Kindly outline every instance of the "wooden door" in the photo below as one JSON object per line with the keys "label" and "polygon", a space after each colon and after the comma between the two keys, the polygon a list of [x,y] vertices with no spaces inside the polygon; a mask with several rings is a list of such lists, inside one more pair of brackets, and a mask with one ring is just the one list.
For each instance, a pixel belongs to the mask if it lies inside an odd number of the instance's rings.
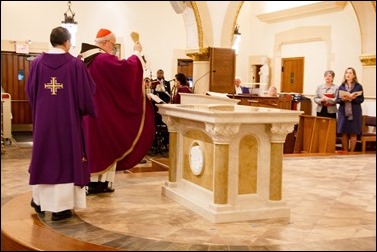
{"label": "wooden door", "polygon": [[210,76],[209,91],[224,93],[234,93],[235,64],[236,57],[235,50],[230,48],[209,48],[210,66]]}
{"label": "wooden door", "polygon": [[289,93],[291,92],[296,93],[303,93],[303,87],[304,65],[304,58],[302,57],[298,57],[294,58],[283,58],[282,61],[281,87],[281,92],[284,92]]}
{"label": "wooden door", "polygon": [[1,52],[1,79],[2,87],[7,94],[8,92],[11,96],[12,131],[32,131],[32,112],[25,92],[25,88],[26,82],[29,72],[31,61],[36,55],[31,55],[19,54],[12,52]]}
{"label": "wooden door", "polygon": [[185,74],[187,78],[193,78],[193,60],[191,59],[178,59],[177,73],[181,73]]}

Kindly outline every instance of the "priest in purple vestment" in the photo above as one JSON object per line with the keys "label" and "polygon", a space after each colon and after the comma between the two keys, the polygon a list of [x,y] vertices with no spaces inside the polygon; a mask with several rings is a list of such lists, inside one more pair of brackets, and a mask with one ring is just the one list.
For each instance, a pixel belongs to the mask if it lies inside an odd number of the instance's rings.
{"label": "priest in purple vestment", "polygon": [[68,30],[62,27],[55,27],[50,34],[50,41],[53,47],[49,52],[43,53],[32,62],[25,89],[32,109],[33,131],[33,140],[32,155],[29,169],[30,177],[29,183],[32,187],[32,196],[31,205],[37,213],[41,214],[45,211],[51,211],[53,221],[61,220],[72,216],[72,208],[86,208],[86,190],[85,186],[89,184],[90,174],[85,152],[87,148],[84,136],[83,119],[86,115],[96,116],[93,98],[96,87],[95,83],[88,72],[84,63],[73,56],[68,52],[71,47],[71,36]]}
{"label": "priest in purple vestment", "polygon": [[97,90],[94,98],[97,114],[97,119],[85,118],[86,137],[88,144],[87,152],[91,173],[91,181],[88,187],[88,194],[115,191],[112,187],[115,177],[115,170],[124,170],[132,168],[142,160],[152,145],[155,134],[154,111],[151,101],[146,96],[143,82],[144,62],[141,53],[142,47],[139,42],[135,42],[133,55],[126,59],[120,59],[114,55],[116,51],[116,38],[114,33],[106,29],[100,29],[95,40],[95,45],[83,43],[80,56],[86,64],[90,73],[97,85]]}

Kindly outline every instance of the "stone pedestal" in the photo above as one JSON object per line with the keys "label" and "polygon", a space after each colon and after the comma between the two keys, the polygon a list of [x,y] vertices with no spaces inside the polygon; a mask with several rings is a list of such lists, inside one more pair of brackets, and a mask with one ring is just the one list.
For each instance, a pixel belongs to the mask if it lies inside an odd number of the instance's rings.
{"label": "stone pedestal", "polygon": [[162,188],[163,194],[173,199],[202,216],[215,223],[278,218],[289,218],[291,212],[282,198],[282,171],[283,145],[287,134],[293,130],[294,124],[298,122],[301,111],[285,110],[229,104],[160,104],[158,110],[168,127],[171,137],[169,152],[170,165],[169,170],[169,179]]}

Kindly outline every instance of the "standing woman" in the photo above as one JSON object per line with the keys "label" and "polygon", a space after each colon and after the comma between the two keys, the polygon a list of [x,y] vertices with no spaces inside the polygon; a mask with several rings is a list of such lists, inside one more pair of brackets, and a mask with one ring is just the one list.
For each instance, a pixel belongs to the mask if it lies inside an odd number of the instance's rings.
{"label": "standing woman", "polygon": [[330,70],[326,70],[324,74],[324,77],[325,83],[318,86],[314,97],[314,101],[317,105],[316,109],[317,115],[323,117],[336,118],[337,107],[336,106],[336,95],[338,91],[338,86],[335,84],[333,82],[335,75],[334,71]]}
{"label": "standing woman", "polygon": [[182,73],[177,73],[175,76],[175,84],[173,88],[172,95],[172,104],[180,104],[180,98],[181,98],[179,93],[192,93],[191,88],[190,90],[189,84],[187,80],[187,77]]}
{"label": "standing woman", "polygon": [[336,101],[339,104],[337,129],[337,133],[341,134],[343,151],[349,152],[347,151],[354,152],[356,144],[358,134],[361,134],[362,128],[362,110],[361,105],[364,101],[363,86],[358,82],[357,78],[356,73],[354,68],[348,67],[345,72],[344,76],[344,80],[340,86]]}

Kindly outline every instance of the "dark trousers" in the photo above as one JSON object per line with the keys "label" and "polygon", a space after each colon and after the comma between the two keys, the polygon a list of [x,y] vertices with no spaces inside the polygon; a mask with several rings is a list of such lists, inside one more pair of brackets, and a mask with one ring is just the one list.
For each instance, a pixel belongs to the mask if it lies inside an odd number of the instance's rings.
{"label": "dark trousers", "polygon": [[326,106],[323,106],[321,110],[321,112],[317,112],[317,116],[323,117],[334,118],[336,119],[336,113],[328,113],[327,108]]}

